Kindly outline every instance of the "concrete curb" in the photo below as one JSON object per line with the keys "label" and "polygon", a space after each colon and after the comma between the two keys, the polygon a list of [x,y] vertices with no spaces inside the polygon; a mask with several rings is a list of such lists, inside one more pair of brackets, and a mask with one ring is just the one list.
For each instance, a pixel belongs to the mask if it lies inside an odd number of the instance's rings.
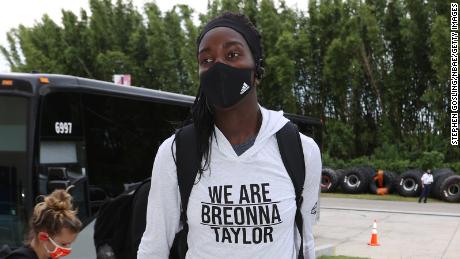
{"label": "concrete curb", "polygon": [[432,212],[416,211],[410,211],[390,210],[369,209],[364,208],[342,207],[334,207],[322,206],[319,208],[324,209],[347,210],[358,211],[381,212],[387,213],[408,214],[424,215],[437,216],[456,217],[460,217],[460,214],[452,213],[436,213]]}
{"label": "concrete curb", "polygon": [[323,245],[315,248],[315,254],[317,258],[321,257],[322,256],[334,256],[335,254],[335,246],[333,245]]}

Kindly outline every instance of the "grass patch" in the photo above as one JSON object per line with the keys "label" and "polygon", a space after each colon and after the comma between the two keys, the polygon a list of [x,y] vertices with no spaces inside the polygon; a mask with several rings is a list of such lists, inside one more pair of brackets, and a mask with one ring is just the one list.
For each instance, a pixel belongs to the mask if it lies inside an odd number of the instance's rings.
{"label": "grass patch", "polygon": [[[321,193],[321,197],[338,198],[364,199],[371,200],[376,200],[395,201],[416,202],[418,202],[418,197],[404,197],[397,194],[378,195],[374,194],[356,194],[334,193]],[[432,198],[428,198],[428,202],[444,202],[437,199]]]}
{"label": "grass patch", "polygon": [[322,256],[317,259],[369,259],[371,258],[363,257],[353,257],[338,255],[340,256]]}

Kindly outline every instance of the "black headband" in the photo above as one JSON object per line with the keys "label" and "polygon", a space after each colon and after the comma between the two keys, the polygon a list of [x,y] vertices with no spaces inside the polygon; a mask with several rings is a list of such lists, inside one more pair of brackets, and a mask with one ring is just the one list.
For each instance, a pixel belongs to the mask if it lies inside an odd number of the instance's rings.
{"label": "black headband", "polygon": [[220,17],[213,20],[206,25],[203,29],[197,40],[197,54],[198,52],[199,45],[205,34],[212,29],[218,27],[225,27],[232,28],[243,36],[247,43],[254,57],[256,66],[259,66],[261,61],[260,61],[262,53],[260,47],[261,46],[260,39],[249,27],[247,24],[242,21],[233,19],[226,17]]}

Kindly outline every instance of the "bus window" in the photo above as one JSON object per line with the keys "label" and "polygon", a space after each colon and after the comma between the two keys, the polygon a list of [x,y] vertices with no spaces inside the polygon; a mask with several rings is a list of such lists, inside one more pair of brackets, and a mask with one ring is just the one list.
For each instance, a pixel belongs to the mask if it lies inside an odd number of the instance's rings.
{"label": "bus window", "polygon": [[77,93],[66,93],[59,92],[46,95],[43,100],[43,105],[41,111],[41,121],[40,138],[52,139],[57,140],[76,139],[74,138],[82,139],[83,137],[81,126],[80,95]]}
{"label": "bus window", "polygon": [[51,141],[42,141],[40,145],[40,164],[49,163],[77,163],[77,159],[76,144],[75,142],[61,141],[63,142]]}
{"label": "bus window", "polygon": [[141,181],[150,176],[156,151],[161,143],[174,133],[175,128],[186,118],[189,112],[189,107],[171,104],[98,95],[84,94],[82,98],[84,113],[85,136],[88,162],[88,174],[92,193],[95,198],[106,194],[111,197],[117,196],[134,183]]}
{"label": "bus window", "polygon": [[61,167],[65,168],[66,174],[74,178],[86,175],[86,164],[85,160],[84,146],[82,141],[57,141],[45,140],[40,142],[40,154],[39,159],[41,168],[39,180],[40,180],[39,188],[40,194],[45,194],[51,192],[47,187],[47,183],[49,172],[52,168]]}
{"label": "bus window", "polygon": [[27,114],[28,102],[26,98],[15,96],[0,96],[0,244],[7,244],[11,246],[15,246],[23,240],[23,233],[26,224],[25,220],[23,200],[23,182],[27,175]]}
{"label": "bus window", "polygon": [[0,151],[17,152],[24,152],[26,149],[26,111],[27,107],[25,98],[10,96],[0,96]]}

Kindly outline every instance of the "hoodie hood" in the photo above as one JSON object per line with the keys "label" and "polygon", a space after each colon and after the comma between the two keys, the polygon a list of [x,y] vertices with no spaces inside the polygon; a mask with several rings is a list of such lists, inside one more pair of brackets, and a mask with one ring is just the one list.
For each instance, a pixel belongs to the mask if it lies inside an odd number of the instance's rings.
{"label": "hoodie hood", "polygon": [[234,159],[243,159],[247,158],[251,156],[264,146],[268,139],[274,136],[289,120],[286,117],[285,119],[283,111],[275,111],[269,110],[259,105],[261,111],[262,119],[262,123],[253,145],[249,149],[239,156],[235,152],[232,146],[216,125],[215,128],[216,138],[213,137],[213,150],[215,148],[225,156]]}

